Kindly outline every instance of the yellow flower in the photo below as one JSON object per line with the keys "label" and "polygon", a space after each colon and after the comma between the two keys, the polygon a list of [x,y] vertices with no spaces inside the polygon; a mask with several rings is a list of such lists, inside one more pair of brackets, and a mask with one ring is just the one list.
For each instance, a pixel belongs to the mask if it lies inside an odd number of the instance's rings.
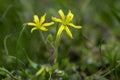
{"label": "yellow flower", "polygon": [[71,27],[79,29],[83,27],[79,26],[77,26],[72,23],[73,16],[74,16],[69,9],[69,13],[66,15],[64,15],[63,11],[60,9],[58,12],[61,18],[61,19],[53,17],[52,18],[53,21],[61,23],[61,25],[57,33],[57,34],[56,38],[60,38],[60,36],[63,30],[66,30],[67,35],[71,37],[72,38],[73,38],[72,34],[69,28],[68,27],[68,26],[72,26]]}
{"label": "yellow flower", "polygon": [[42,15],[44,16],[41,16],[40,20],[37,15],[34,15],[34,18],[33,22],[26,23],[30,26],[35,26],[31,29],[31,33],[32,32],[37,29],[44,30],[42,31],[46,31],[49,30],[45,27],[50,26],[54,24],[54,22],[44,23],[45,21],[46,14]]}

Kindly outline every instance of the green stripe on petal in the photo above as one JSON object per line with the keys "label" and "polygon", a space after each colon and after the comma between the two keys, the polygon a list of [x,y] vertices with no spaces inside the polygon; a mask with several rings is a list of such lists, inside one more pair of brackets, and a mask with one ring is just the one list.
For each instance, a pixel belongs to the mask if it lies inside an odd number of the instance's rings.
{"label": "green stripe on petal", "polygon": [[72,23],[69,23],[68,25],[75,28],[79,29],[83,27],[81,26],[77,26]]}
{"label": "green stripe on petal", "polygon": [[40,27],[41,30],[45,31],[49,30],[48,29],[44,27]]}
{"label": "green stripe on petal", "polygon": [[54,24],[54,22],[49,22],[51,23],[45,23],[41,26],[50,26]]}
{"label": "green stripe on petal", "polygon": [[62,22],[62,20],[54,17],[52,17],[52,20],[56,22]]}
{"label": "green stripe on petal", "polygon": [[68,27],[66,25],[66,32],[68,35],[69,36],[71,37],[69,38],[73,38],[72,34]]}
{"label": "green stripe on petal", "polygon": [[71,21],[72,21],[74,15],[72,14],[70,10],[69,11],[69,12],[66,18],[66,22],[69,23]]}
{"label": "green stripe on petal", "polygon": [[64,20],[65,18],[65,16],[62,10],[60,9],[58,12],[62,19]]}
{"label": "green stripe on petal", "polygon": [[57,33],[56,39],[57,37],[59,39],[63,30],[64,30],[65,26],[63,25],[61,25]]}
{"label": "green stripe on petal", "polygon": [[37,24],[39,24],[39,19],[37,15],[34,15],[34,22]]}
{"label": "green stripe on petal", "polygon": [[31,33],[35,30],[39,28],[34,27],[31,29]]}
{"label": "green stripe on petal", "polygon": [[27,23],[27,25],[32,26],[38,26],[34,23],[31,22]]}

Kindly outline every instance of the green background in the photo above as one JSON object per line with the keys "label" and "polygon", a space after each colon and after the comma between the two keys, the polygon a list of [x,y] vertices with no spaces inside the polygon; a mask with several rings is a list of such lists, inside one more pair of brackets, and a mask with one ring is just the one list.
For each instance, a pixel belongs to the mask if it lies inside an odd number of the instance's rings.
{"label": "green background", "polygon": [[[44,44],[40,36],[40,34],[38,30],[37,30],[32,33],[30,32],[31,28],[31,27],[26,26],[24,28],[24,24],[33,20],[33,16],[36,14],[40,17],[41,16],[45,13],[47,13],[46,23],[47,22],[51,21],[51,16],[54,16],[59,17],[58,14],[58,10],[61,9],[65,12],[66,16],[69,10],[71,10],[74,15],[73,23],[77,25],[81,25],[83,29],[77,30],[73,28],[70,28],[72,33],[74,37],[74,39],[70,39],[64,31],[61,38],[61,42],[59,48],[59,59],[60,69],[65,71],[65,75],[58,78],[62,78],[64,80],[116,80],[120,80],[120,72],[119,68],[120,61],[119,63],[120,57],[120,22],[120,0],[0,0],[0,66],[1,68],[5,68],[7,70],[16,77],[21,79],[22,80],[26,80],[30,79],[35,80],[39,80],[40,76],[39,75],[37,79],[34,74],[40,69],[33,69],[27,58],[27,56],[33,61],[40,65],[43,64],[49,63],[49,59],[50,57]],[[56,33],[56,29],[55,26],[51,26],[47,32],[43,32],[45,38],[46,38],[48,34],[52,34],[55,38]],[[8,76],[3,72],[5,71],[0,71],[0,79],[7,80],[9,80],[9,73]],[[104,76],[105,73],[110,71],[110,73]]]}

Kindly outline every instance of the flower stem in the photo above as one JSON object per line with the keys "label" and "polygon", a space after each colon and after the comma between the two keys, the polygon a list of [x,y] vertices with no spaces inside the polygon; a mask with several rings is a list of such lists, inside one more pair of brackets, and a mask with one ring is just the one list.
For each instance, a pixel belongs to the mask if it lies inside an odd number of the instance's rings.
{"label": "flower stem", "polygon": [[60,38],[56,38],[55,43],[55,58],[54,63],[57,63],[58,59],[58,47],[60,42]]}
{"label": "flower stem", "polygon": [[56,64],[58,60],[58,48],[55,48],[55,57],[54,64]]}
{"label": "flower stem", "polygon": [[[53,54],[52,50],[50,48],[45,41],[45,38],[41,30],[40,32],[40,36],[42,39],[43,43],[44,43],[47,50],[50,56],[50,58]],[[52,47],[53,47],[53,46],[52,45]]]}

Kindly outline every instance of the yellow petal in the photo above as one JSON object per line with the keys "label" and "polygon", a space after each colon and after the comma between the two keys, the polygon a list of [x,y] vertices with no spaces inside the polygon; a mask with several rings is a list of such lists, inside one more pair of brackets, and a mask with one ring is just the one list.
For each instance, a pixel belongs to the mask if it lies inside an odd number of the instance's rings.
{"label": "yellow petal", "polygon": [[54,17],[52,17],[52,20],[56,22],[62,22],[62,20]]}
{"label": "yellow petal", "polygon": [[54,22],[49,22],[51,23],[45,23],[41,26],[50,26],[54,24]]}
{"label": "yellow petal", "polygon": [[34,22],[37,24],[39,24],[39,19],[37,15],[34,15]]}
{"label": "yellow petal", "polygon": [[41,30],[45,31],[49,30],[48,29],[44,27],[40,27]]}
{"label": "yellow petal", "polygon": [[73,38],[72,34],[68,27],[66,25],[66,31],[68,35],[72,38]]}
{"label": "yellow petal", "polygon": [[68,22],[72,21],[74,15],[72,14],[70,10],[69,11],[69,12],[66,18],[66,22],[70,23]]}
{"label": "yellow petal", "polygon": [[83,27],[81,26],[77,26],[72,23],[69,23],[68,25],[75,28],[79,29]]}
{"label": "yellow petal", "polygon": [[35,30],[39,28],[34,27],[31,29],[31,33]]}
{"label": "yellow petal", "polygon": [[46,13],[42,16],[41,15],[40,21],[40,25],[45,21]]}
{"label": "yellow petal", "polygon": [[57,33],[57,34],[56,38],[60,38],[60,36],[65,27],[64,25],[61,25]]}
{"label": "yellow petal", "polygon": [[38,26],[34,23],[31,22],[27,23],[27,25],[32,26]]}
{"label": "yellow petal", "polygon": [[62,10],[60,9],[58,12],[62,19],[64,20],[65,18],[65,16]]}

